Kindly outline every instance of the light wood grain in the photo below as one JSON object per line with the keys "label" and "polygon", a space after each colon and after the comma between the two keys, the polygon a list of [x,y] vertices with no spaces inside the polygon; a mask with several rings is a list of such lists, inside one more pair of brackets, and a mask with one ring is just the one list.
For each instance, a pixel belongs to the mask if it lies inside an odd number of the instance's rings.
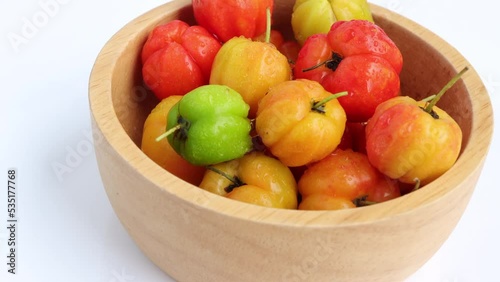
{"label": "light wood grain", "polygon": [[[448,111],[459,123],[464,133],[464,147],[457,164],[444,175],[422,189],[394,200],[373,206],[341,211],[303,211],[270,209],[241,203],[208,193],[173,176],[144,155],[139,148],[144,119],[158,101],[142,86],[139,63],[140,49],[149,31],[157,24],[178,18],[194,23],[189,0],[167,3],[133,20],[111,38],[103,48],[96,60],[90,79],[89,94],[96,155],[102,180],[111,204],[122,223],[141,250],[157,265],[174,278],[182,281],[401,281],[422,266],[438,249],[456,226],[473,192],[491,142],[493,117],[489,97],[479,77],[470,64],[451,46],[429,31],[409,20],[375,5],[371,6],[376,20],[399,46],[405,59],[402,75],[402,90],[404,94],[420,98],[436,92],[459,70],[466,65],[472,68],[457,85],[440,101],[439,106]],[[289,20],[293,1],[276,1],[274,20],[275,25],[290,35]]]}

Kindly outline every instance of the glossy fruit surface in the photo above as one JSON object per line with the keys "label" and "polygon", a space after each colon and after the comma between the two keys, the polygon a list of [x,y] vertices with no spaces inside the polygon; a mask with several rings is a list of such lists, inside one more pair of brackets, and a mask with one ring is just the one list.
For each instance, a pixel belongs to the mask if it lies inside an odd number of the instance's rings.
{"label": "glossy fruit surface", "polygon": [[314,194],[302,199],[298,207],[299,210],[339,210],[343,209],[356,208],[356,205],[350,200],[346,198],[339,197],[335,197],[325,194]]}
{"label": "glossy fruit surface", "polygon": [[[269,43],[273,44],[288,60],[292,66],[296,60],[301,47],[297,41],[293,40],[286,40],[281,32],[277,30],[271,30],[270,35]],[[255,41],[266,42],[266,33],[264,33],[252,39]]]}
{"label": "glossy fruit surface", "polygon": [[169,111],[183,96],[171,96],[158,103],[148,116],[144,124],[141,146],[141,150],[156,163],[171,173],[184,180],[194,185],[198,185],[202,180],[205,169],[204,167],[196,166],[192,165],[184,159],[174,150],[166,139],[156,141],[156,138],[164,132],[167,124],[167,116]]}
{"label": "glossy fruit surface", "polygon": [[410,97],[400,96],[389,100],[381,104],[377,109],[373,117],[366,126],[366,150],[371,163],[382,172],[392,178],[405,183],[414,183],[417,178],[424,184],[428,183],[444,173],[455,163],[461,150],[462,132],[457,123],[444,111],[437,107],[433,107],[433,114],[424,111],[425,102],[419,102]]}
{"label": "glossy fruit surface", "polygon": [[198,26],[190,26],[185,22],[178,20],[174,20],[165,24],[156,27],[152,30],[143,46],[141,54],[141,59],[143,64],[142,71],[143,78],[145,83],[160,100],[172,95],[182,95],[202,85],[208,84],[213,61],[215,56],[221,47],[220,42],[210,33],[205,28]]}
{"label": "glossy fruit surface", "polygon": [[174,130],[168,137],[169,142],[176,151],[189,162],[196,165],[209,165],[239,158],[252,149],[252,142],[249,134],[251,129],[250,121],[247,117],[249,108],[238,93],[229,87],[221,85],[204,85],[184,95],[182,99],[172,107],[168,115],[168,121],[167,130]]}
{"label": "glossy fruit surface", "polygon": [[366,155],[350,150],[343,150],[337,149],[330,155],[308,167],[298,182],[299,193],[309,206],[313,200],[307,198],[312,196],[319,201],[325,203],[318,203],[318,206],[328,206],[333,205],[330,210],[339,203],[339,207],[348,207],[348,205],[342,204],[345,200],[333,200],[336,199],[345,199],[352,201],[366,196],[366,200],[376,202],[382,202],[399,196],[400,194],[398,185],[396,181],[390,179],[375,169],[370,163]]}
{"label": "glossy fruit surface", "polygon": [[200,187],[213,193],[227,197],[235,200],[263,206],[278,208],[293,209],[297,208],[297,184],[290,169],[277,160],[262,153],[258,152],[251,152],[241,158],[211,166],[206,172]]}
{"label": "glossy fruit surface", "polygon": [[195,20],[202,26],[213,33],[224,43],[234,37],[243,36],[247,38],[252,38],[265,32],[267,20],[266,17],[266,9],[270,8],[271,14],[274,6],[274,1],[270,0],[247,0],[243,1],[239,0],[193,0],[192,4]]}
{"label": "glossy fruit surface", "polygon": [[330,98],[333,94],[327,91],[318,83],[314,81],[301,79],[283,82],[271,88],[267,94],[260,101],[256,119],[256,130],[262,141],[269,149],[271,153],[288,166],[301,166],[320,160],[329,154],[339,145],[345,128],[346,118],[344,110],[336,99],[321,104],[325,99]]}
{"label": "glossy fruit surface", "polygon": [[372,15],[368,4],[366,0],[297,0],[294,5],[291,22],[292,27],[295,37],[300,44],[304,44],[305,40],[312,35],[322,33],[326,34],[330,29],[333,23],[337,21],[344,21],[356,19],[373,21]]}
{"label": "glossy fruit surface", "polygon": [[249,117],[254,118],[257,111],[258,103],[271,87],[277,84],[291,79],[291,70],[287,58],[281,53],[277,49],[273,44],[257,41],[253,41],[243,37],[236,37],[225,43],[216,56],[214,61],[210,78],[210,84],[216,84],[227,85],[240,93],[246,103],[250,105]]}
{"label": "glossy fruit surface", "polygon": [[319,34],[309,37],[300,51],[294,69],[294,77],[314,80],[320,82],[326,90],[335,93],[342,91],[348,91],[348,95],[340,98],[339,101],[346,111],[348,122],[364,122],[369,119],[374,112],[377,105],[386,100],[399,95],[400,89],[399,73],[402,67],[402,55],[397,47],[381,28],[371,22],[362,20],[352,20],[335,22],[327,34]]}

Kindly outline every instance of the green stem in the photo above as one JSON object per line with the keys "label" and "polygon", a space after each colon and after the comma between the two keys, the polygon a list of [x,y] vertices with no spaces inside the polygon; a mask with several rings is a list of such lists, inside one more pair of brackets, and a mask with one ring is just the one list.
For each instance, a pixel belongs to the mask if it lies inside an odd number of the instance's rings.
{"label": "green stem", "polygon": [[343,91],[329,96],[320,101],[316,102],[313,103],[312,110],[324,113],[324,109],[321,108],[324,107],[325,104],[334,99],[336,99],[340,97],[348,95],[348,93],[347,91]]}
{"label": "green stem", "polygon": [[271,33],[271,11],[269,7],[266,10],[266,34],[265,41],[266,43],[270,43]]}
{"label": "green stem", "polygon": [[183,126],[180,124],[178,124],[174,127],[173,127],[161,135],[156,138],[155,141],[158,142],[163,139],[167,137],[171,134],[180,129]]}
{"label": "green stem", "polygon": [[433,108],[445,93],[448,90],[455,84],[468,69],[467,65],[445,85],[435,96],[428,104],[425,108],[424,110],[429,113],[431,113],[433,109]]}
{"label": "green stem", "polygon": [[432,95],[428,97],[421,100],[419,101],[422,102],[426,103],[430,101],[436,97],[435,93],[434,95]]}

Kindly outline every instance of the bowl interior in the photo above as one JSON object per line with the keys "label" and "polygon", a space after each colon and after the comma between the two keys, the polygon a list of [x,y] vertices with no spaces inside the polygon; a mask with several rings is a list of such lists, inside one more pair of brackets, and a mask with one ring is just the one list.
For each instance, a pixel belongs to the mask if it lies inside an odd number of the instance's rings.
{"label": "bowl interior", "polygon": [[[442,50],[438,50],[417,34],[394,22],[383,14],[377,14],[378,7],[374,6],[373,10],[375,22],[383,28],[397,45],[403,54],[404,64],[401,74],[401,94],[410,96],[418,100],[437,93],[457,72],[456,68]],[[126,48],[126,52],[122,54],[123,60],[118,60],[116,64],[126,64],[126,66],[119,66],[114,69],[130,69],[130,73],[117,72],[113,74],[113,90],[111,94],[114,109],[121,124],[134,143],[140,147],[143,123],[152,109],[159,101],[147,88],[142,81],[140,61],[140,47],[145,41],[148,32],[157,24],[168,21],[174,18],[178,18],[192,24],[194,20],[190,6],[181,9],[174,14],[167,15],[160,21],[150,25],[147,29],[140,32],[132,43]],[[437,105],[446,111],[458,122],[463,132],[462,152],[468,144],[472,123],[472,106],[469,92],[461,79],[454,87],[449,90]],[[287,8],[281,9],[277,8],[274,17],[273,27],[283,32],[289,39],[292,33],[289,25],[291,12]]]}
{"label": "bowl interior", "polygon": [[[475,173],[484,160],[491,137],[492,113],[488,95],[477,74],[465,59],[451,46],[428,30],[405,18],[378,6],[372,4],[371,8],[376,23],[381,26],[397,45],[403,54],[404,64],[401,74],[401,86],[402,94],[421,99],[436,93],[463,67],[469,66],[471,70],[439,101],[438,106],[446,111],[457,121],[463,132],[462,153],[459,159],[460,167],[454,166],[445,178],[441,177],[426,186],[433,186],[433,191],[428,193],[421,189],[411,199],[406,199],[408,195],[381,204],[368,207],[372,212],[368,214],[356,209],[343,212],[349,215],[347,220],[338,213],[324,213],[325,219],[322,224],[331,224],[332,220],[341,223],[367,221],[389,214],[397,214],[422,206],[423,202],[429,203],[438,199]],[[195,24],[190,0],[181,0],[168,3],[139,17],[120,30],[106,45],[97,61],[96,72],[103,71],[105,78],[91,78],[92,84],[102,84],[103,94],[95,90],[90,94],[91,104],[103,104],[108,109],[110,99],[117,121],[110,115],[109,110],[92,108],[100,129],[111,128],[104,134],[114,148],[128,163],[141,172],[146,179],[153,180],[156,185],[175,194],[180,192],[166,184],[162,184],[157,175],[162,171],[159,166],[152,171],[136,166],[138,160],[143,161],[148,158],[140,151],[143,124],[149,113],[159,101],[147,88],[142,81],[140,58],[141,49],[150,31],[159,24],[178,19]],[[273,28],[280,30],[286,37],[291,38],[290,20],[293,1],[276,1],[273,18]],[[299,217],[284,215],[295,211],[282,211],[276,213],[253,206],[244,208],[270,214],[269,222],[290,222],[294,224],[298,221],[308,222],[311,218],[300,213]],[[239,206],[226,199],[216,199],[211,195],[202,195],[214,200],[211,209],[229,215],[228,209],[217,206],[219,203],[239,210]],[[197,205],[196,201],[192,201],[190,195],[199,196],[208,192],[190,188],[187,182],[176,179],[187,190],[185,199]],[[469,143],[473,143],[474,149],[469,149]],[[131,142],[123,142],[125,138],[130,138]],[[467,160],[460,162],[460,158],[464,159],[464,154]],[[105,123],[104,118],[113,120]],[[241,218],[248,217],[242,213]],[[386,206],[377,210],[379,206]]]}

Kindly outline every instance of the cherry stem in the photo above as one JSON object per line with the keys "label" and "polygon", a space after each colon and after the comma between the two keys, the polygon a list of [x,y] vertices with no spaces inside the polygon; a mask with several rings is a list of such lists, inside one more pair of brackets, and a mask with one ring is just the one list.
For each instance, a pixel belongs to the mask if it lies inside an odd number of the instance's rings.
{"label": "cherry stem", "polygon": [[336,99],[340,97],[348,95],[348,92],[346,91],[342,91],[344,92],[341,92],[334,94],[331,95],[318,102],[314,102],[313,105],[313,110],[324,112],[324,110],[321,110],[321,106],[322,108],[325,104],[334,99]]}
{"label": "cherry stem", "polygon": [[412,190],[412,192],[417,190],[420,189],[421,183],[421,182],[419,178],[415,178],[414,180],[415,184]]}
{"label": "cherry stem", "polygon": [[302,70],[302,72],[306,72],[311,71],[324,65],[330,61],[328,60],[326,61],[324,61],[318,64],[308,68]]}
{"label": "cherry stem", "polygon": [[467,65],[457,74],[441,89],[439,93],[437,93],[433,99],[428,103],[424,110],[429,113],[431,113],[433,109],[433,108],[445,93],[448,90],[455,84],[468,69]]}
{"label": "cherry stem", "polygon": [[178,124],[174,127],[173,127],[167,131],[156,138],[155,141],[158,142],[167,137],[173,133],[181,128],[183,126],[180,124]]}
{"label": "cherry stem", "polygon": [[266,43],[270,43],[271,31],[271,11],[269,7],[267,7],[266,12],[266,32],[265,41]]}
{"label": "cherry stem", "polygon": [[436,97],[435,93],[434,95],[432,95],[428,97],[421,100],[419,101],[424,102],[426,103],[430,101]]}
{"label": "cherry stem", "polygon": [[206,168],[209,170],[214,172],[220,175],[229,180],[232,184],[225,188],[226,193],[230,193],[234,188],[239,187],[245,185],[245,183],[241,181],[238,177],[229,175],[229,174],[219,169],[212,166],[207,166]]}
{"label": "cherry stem", "polygon": [[364,195],[356,198],[352,201],[355,206],[358,207],[373,205],[378,203],[379,202],[369,201],[367,200],[368,196],[369,195]]}
{"label": "cherry stem", "polygon": [[342,60],[343,59],[341,55],[337,53],[333,52],[332,51],[332,55],[331,59],[329,59],[311,67],[304,69],[302,69],[302,72],[306,72],[311,71],[324,65],[333,71],[335,71],[338,66]]}
{"label": "cherry stem", "polygon": [[223,171],[219,169],[212,166],[207,166],[206,168],[222,176],[227,179],[234,184],[240,186],[245,184],[237,177],[234,177]]}

